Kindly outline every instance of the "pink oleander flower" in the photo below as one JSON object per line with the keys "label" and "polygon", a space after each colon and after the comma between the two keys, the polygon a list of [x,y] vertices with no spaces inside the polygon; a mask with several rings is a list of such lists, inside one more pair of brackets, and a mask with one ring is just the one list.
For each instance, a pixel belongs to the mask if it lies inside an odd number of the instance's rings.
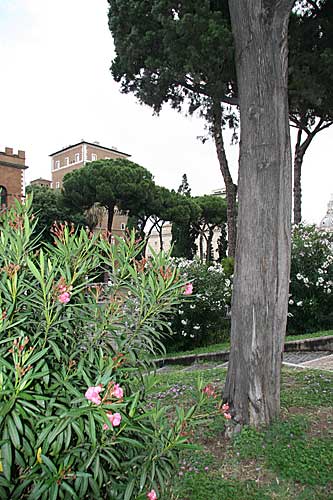
{"label": "pink oleander flower", "polygon": [[157,495],[154,489],[151,490],[151,491],[147,493],[147,498],[150,500],[157,500]]}
{"label": "pink oleander flower", "polygon": [[118,385],[120,384],[114,384],[113,390],[112,391],[112,395],[117,398],[119,399],[123,398],[123,389]]}
{"label": "pink oleander flower", "polygon": [[228,412],[228,411],[230,408],[230,406],[226,403],[222,405],[222,409],[224,412]]}
{"label": "pink oleander flower", "polygon": [[[107,412],[107,417],[113,427],[116,427],[120,425],[122,417],[121,416],[119,413],[116,413],[112,414],[111,412]],[[110,427],[106,424],[103,424],[103,430],[108,430],[109,428]]]}
{"label": "pink oleander flower", "polygon": [[101,399],[99,395],[99,394],[102,390],[102,385],[100,384],[99,386],[95,386],[89,387],[85,394],[86,399],[96,404],[96,405],[100,405],[101,403]]}
{"label": "pink oleander flower", "polygon": [[64,292],[62,293],[58,296],[58,300],[63,304],[67,304],[70,300],[70,293],[68,292]]}
{"label": "pink oleander flower", "polygon": [[224,413],[224,417],[229,420],[232,418],[230,413]]}
{"label": "pink oleander flower", "polygon": [[191,295],[193,291],[193,284],[191,283],[187,283],[185,286],[185,291],[182,293],[185,295]]}

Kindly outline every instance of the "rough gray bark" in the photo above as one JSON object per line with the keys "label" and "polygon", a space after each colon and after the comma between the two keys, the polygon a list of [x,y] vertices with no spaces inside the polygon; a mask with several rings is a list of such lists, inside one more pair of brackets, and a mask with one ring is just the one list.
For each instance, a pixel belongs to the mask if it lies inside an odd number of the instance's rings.
{"label": "rough gray bark", "polygon": [[228,247],[228,256],[235,257],[236,243],[236,230],[237,226],[236,203],[237,187],[234,183],[230,172],[228,162],[225,151],[222,130],[222,112],[220,100],[218,99],[214,102],[213,109],[213,123],[212,130],[217,154],[221,171],[225,185],[226,190],[227,212]]}
{"label": "rough gray bark", "polygon": [[293,0],[228,0],[236,49],[236,64],[238,83],[241,126],[238,195],[239,199],[235,275],[232,307],[231,350],[224,397],[230,404],[232,415],[236,421],[256,426],[269,423],[280,414],[280,381],[281,357],[286,326],[288,297],[290,262],[292,170],[288,116],[287,85],[287,38],[289,14],[293,4]]}

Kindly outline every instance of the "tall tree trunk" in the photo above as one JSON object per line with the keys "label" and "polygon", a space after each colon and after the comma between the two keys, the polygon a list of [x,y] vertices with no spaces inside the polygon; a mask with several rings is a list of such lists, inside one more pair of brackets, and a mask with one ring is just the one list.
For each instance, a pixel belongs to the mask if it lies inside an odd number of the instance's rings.
{"label": "tall tree trunk", "polygon": [[161,225],[157,226],[158,228],[159,234],[160,250],[161,251],[163,251],[164,247],[163,234],[163,229],[165,222],[164,220]]}
{"label": "tall tree trunk", "polygon": [[141,228],[141,236],[145,241],[144,245],[142,249],[142,257],[145,257],[146,255],[147,248],[149,241],[150,236],[157,223],[156,221],[145,234],[144,230],[146,225],[146,224],[149,219],[149,217],[147,217],[144,222],[144,223]]}
{"label": "tall tree trunk", "polygon": [[229,5],[236,50],[236,65],[239,93],[241,128],[238,193],[239,200],[235,273],[232,305],[231,350],[224,397],[230,405],[235,422],[257,426],[269,423],[280,414],[280,381],[281,359],[287,316],[290,265],[292,170],[288,116],[287,83],[287,40],[289,16],[294,0],[229,0]]}
{"label": "tall tree trunk", "polygon": [[112,231],[112,227],[113,223],[114,213],[115,205],[109,205],[107,211],[108,209],[108,214],[107,229],[110,234]]}
{"label": "tall tree trunk", "polygon": [[207,248],[206,257],[206,263],[208,264],[212,259],[212,255],[213,251],[212,244],[214,233],[214,228],[209,228],[208,231],[209,231],[208,236],[206,239]]}
{"label": "tall tree trunk", "polygon": [[224,144],[222,132],[222,111],[221,104],[219,99],[215,99],[213,102],[213,135],[220,168],[224,181],[226,190],[227,210],[228,243],[228,256],[235,257],[237,221],[236,208],[236,203],[237,187],[233,182],[228,163],[224,147]]}
{"label": "tall tree trunk", "polygon": [[316,132],[313,133],[307,132],[307,137],[302,144],[302,136],[303,130],[299,128],[297,135],[297,139],[295,147],[294,162],[294,211],[293,209],[294,216],[293,220],[294,224],[299,224],[302,219],[302,213],[301,209],[302,197],[301,180],[302,166],[305,153],[311,142]]}
{"label": "tall tree trunk", "polygon": [[203,235],[204,234],[200,233],[199,238],[199,253],[200,261],[203,262],[204,258],[204,254],[203,239],[204,241]]}

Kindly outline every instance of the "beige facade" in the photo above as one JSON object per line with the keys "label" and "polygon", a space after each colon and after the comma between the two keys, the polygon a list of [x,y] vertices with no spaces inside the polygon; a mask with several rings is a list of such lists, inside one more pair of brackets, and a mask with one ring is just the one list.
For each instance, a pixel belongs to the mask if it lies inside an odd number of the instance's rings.
{"label": "beige facade", "polygon": [[[155,253],[160,251],[160,235],[158,231],[154,229],[148,239],[148,243],[146,253],[147,257],[152,256],[152,249]],[[163,250],[166,252],[170,250],[172,243],[172,223],[166,223],[163,227],[162,234],[163,246]],[[217,260],[219,256],[218,247],[218,241],[221,235],[221,230],[216,228],[214,231],[212,242],[213,258],[215,260]],[[203,255],[203,259],[206,259],[207,251],[207,240],[203,235],[199,235],[196,239],[195,243],[197,248],[197,256],[200,256],[200,247],[202,244]],[[208,237],[208,232],[205,236]]]}
{"label": "beige facade", "polygon": [[[147,257],[152,256],[152,251],[159,252],[161,247],[160,240],[160,236],[159,232],[155,229],[153,229],[149,237],[146,252]],[[172,224],[168,222],[162,228],[163,251],[167,252],[171,249],[172,235]]]}
{"label": "beige facade", "polygon": [[[107,159],[129,158],[129,155],[112,148],[105,147],[96,142],[92,143],[85,141],[64,148],[50,155],[51,159],[51,170],[52,180],[51,187],[54,189],[61,189],[65,174],[69,173],[82,167],[92,161]],[[116,210],[113,221],[112,232],[115,234],[123,234],[127,223],[127,216]],[[105,210],[105,214],[101,216],[97,228],[103,230],[107,229],[107,215]]]}
{"label": "beige facade", "polygon": [[13,205],[15,199],[23,200],[24,195],[24,171],[28,168],[25,164],[25,151],[19,150],[17,154],[14,154],[12,148],[6,147],[4,152],[0,152],[0,209],[4,209]]}

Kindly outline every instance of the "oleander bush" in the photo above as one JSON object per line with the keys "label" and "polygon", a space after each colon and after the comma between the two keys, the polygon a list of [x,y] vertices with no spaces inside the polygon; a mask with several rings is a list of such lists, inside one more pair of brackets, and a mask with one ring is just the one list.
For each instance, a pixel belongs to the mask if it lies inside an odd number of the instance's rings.
{"label": "oleander bush", "polygon": [[320,231],[314,226],[297,225],[293,229],[290,287],[288,322],[288,333],[294,333],[330,329],[333,323],[333,234],[325,231]]}
{"label": "oleander bush", "polygon": [[[1,216],[0,227],[0,497],[15,499],[125,499],[156,498],[166,487],[175,467],[179,451],[186,446],[185,427],[195,410],[195,406],[186,413],[178,409],[170,419],[170,409],[147,405],[145,398],[146,389],[150,386],[151,354],[162,348],[163,332],[169,329],[168,323],[170,315],[182,302],[186,283],[166,255],[157,255],[146,265],[138,258],[142,249],[132,234],[127,240],[118,239],[111,245],[107,236],[89,234],[84,230],[76,231],[65,224],[56,226],[54,244],[41,245],[32,235],[36,223],[31,212],[31,199],[24,206],[19,205]],[[101,269],[110,276],[107,287],[94,283]],[[201,390],[200,405],[204,397]]]}

